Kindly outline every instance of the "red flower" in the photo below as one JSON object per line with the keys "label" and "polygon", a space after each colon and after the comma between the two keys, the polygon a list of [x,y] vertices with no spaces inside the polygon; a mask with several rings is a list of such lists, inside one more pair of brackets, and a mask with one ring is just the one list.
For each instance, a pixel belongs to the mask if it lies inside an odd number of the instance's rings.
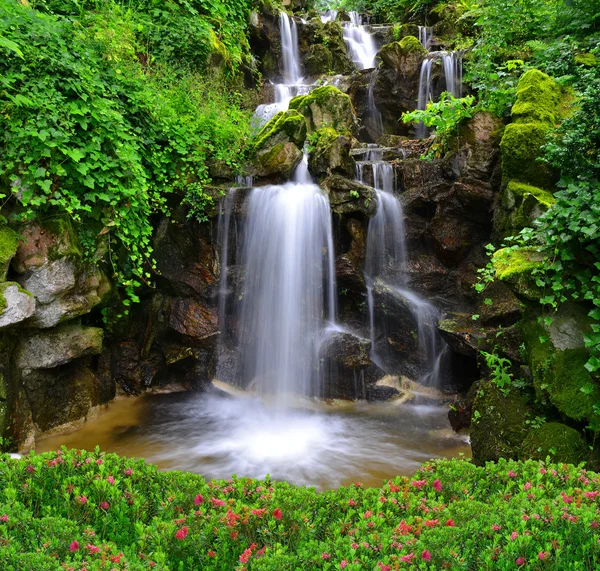
{"label": "red flower", "polygon": [[211,557],[216,557],[217,553],[211,550],[210,549],[207,553],[208,556]]}
{"label": "red flower", "polygon": [[363,516],[364,519],[367,519],[371,517],[372,516],[372,512],[370,511],[366,511]]}
{"label": "red flower", "polygon": [[71,551],[69,552],[74,552],[78,551],[79,547],[79,545],[78,541],[74,540],[70,545],[69,550]]}
{"label": "red flower", "polygon": [[123,553],[119,553],[118,555],[114,556],[112,556],[109,558],[111,562],[116,563],[120,563],[121,558],[123,557]]}
{"label": "red flower", "polygon": [[526,563],[526,559],[524,557],[520,557],[516,559],[516,563],[518,566],[523,565]]}
{"label": "red flower", "polygon": [[425,560],[426,561],[430,561],[431,559],[431,554],[428,550],[424,550],[421,555],[421,559]]}
{"label": "red flower", "polygon": [[83,505],[87,503],[87,497],[82,495],[78,498],[79,502]]}
{"label": "red flower", "polygon": [[215,498],[211,498],[211,500],[213,504],[215,507],[219,506],[223,506],[225,505],[225,501],[220,499]]}
{"label": "red flower", "polygon": [[273,513],[273,517],[277,520],[281,520],[283,516],[282,512],[280,508],[276,508]]}
{"label": "red flower", "polygon": [[439,492],[442,490],[442,484],[440,480],[439,479],[434,481],[433,486],[434,489]]}
{"label": "red flower", "polygon": [[194,505],[198,506],[204,502],[204,499],[202,495],[201,494],[197,494],[194,499]]}
{"label": "red flower", "polygon": [[97,553],[101,552],[100,547],[92,545],[93,544],[87,544],[86,547],[88,550],[90,554]]}
{"label": "red flower", "polygon": [[265,515],[266,511],[266,508],[263,508],[259,509],[254,509],[251,511],[252,515],[257,516],[255,517],[261,518]]}
{"label": "red flower", "polygon": [[180,540],[182,540],[186,538],[188,534],[188,527],[186,526],[184,526],[176,532],[175,537]]}
{"label": "red flower", "polygon": [[239,561],[243,563],[247,563],[250,558],[252,554],[252,550],[249,548],[248,548],[240,555],[239,560]]}
{"label": "red flower", "polygon": [[415,487],[419,490],[420,490],[425,486],[427,482],[424,480],[416,480],[411,482],[411,486]]}
{"label": "red flower", "polygon": [[344,569],[348,564],[349,563],[345,560],[342,560],[340,563],[340,569]]}
{"label": "red flower", "polygon": [[446,526],[450,527],[454,527],[455,525],[454,521],[451,519],[450,519],[446,522]]}
{"label": "red flower", "polygon": [[100,502],[99,507],[104,510],[108,510],[109,508],[110,507],[108,502],[104,501],[102,502]]}

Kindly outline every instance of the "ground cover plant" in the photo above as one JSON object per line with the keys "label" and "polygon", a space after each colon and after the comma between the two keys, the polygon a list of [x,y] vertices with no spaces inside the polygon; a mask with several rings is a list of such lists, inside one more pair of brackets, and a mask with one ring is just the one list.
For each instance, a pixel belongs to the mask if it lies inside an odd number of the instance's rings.
{"label": "ground cover plant", "polygon": [[596,474],[571,465],[553,465],[535,461],[503,461],[478,468],[465,459],[443,460],[426,464],[412,477],[399,477],[384,483],[381,488],[365,488],[361,483],[323,492],[266,479],[261,481],[233,476],[229,481],[205,481],[201,476],[182,472],[162,472],[140,460],[122,458],[116,455],[67,449],[14,460],[5,455],[0,460],[0,567],[4,570],[200,570],[284,570],[301,569],[389,571],[399,569],[593,569],[600,558],[600,478]]}

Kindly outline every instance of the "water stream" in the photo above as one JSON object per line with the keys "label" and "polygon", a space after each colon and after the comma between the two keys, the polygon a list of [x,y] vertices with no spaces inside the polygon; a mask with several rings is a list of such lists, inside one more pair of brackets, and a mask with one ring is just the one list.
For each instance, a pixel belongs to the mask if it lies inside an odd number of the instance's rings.
{"label": "water stream", "polygon": [[375,67],[375,59],[378,51],[372,35],[363,24],[361,15],[356,12],[352,11],[348,13],[351,22],[343,22],[343,36],[348,49],[348,54],[354,63],[357,69],[369,69]]}

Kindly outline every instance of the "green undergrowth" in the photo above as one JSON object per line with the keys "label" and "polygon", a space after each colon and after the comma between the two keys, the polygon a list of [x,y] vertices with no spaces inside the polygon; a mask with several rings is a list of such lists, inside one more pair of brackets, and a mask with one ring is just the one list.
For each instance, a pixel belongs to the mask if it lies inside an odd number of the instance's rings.
{"label": "green undergrowth", "polygon": [[426,464],[412,477],[398,477],[377,488],[366,488],[360,483],[324,492],[280,482],[233,477],[226,481],[205,481],[201,476],[182,472],[160,472],[143,461],[66,449],[62,451],[13,460],[4,455],[0,460],[0,566],[4,571],[97,570],[287,570],[305,569],[390,571],[400,569],[592,569],[600,556],[598,525],[600,485],[598,475],[570,465],[550,465],[537,461],[503,461],[479,468],[464,460],[442,460]]}

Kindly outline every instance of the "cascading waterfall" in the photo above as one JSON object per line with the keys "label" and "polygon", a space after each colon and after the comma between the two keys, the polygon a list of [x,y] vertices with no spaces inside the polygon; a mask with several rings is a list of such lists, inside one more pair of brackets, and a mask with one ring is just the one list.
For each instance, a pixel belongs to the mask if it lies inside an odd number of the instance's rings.
{"label": "cascading waterfall", "polygon": [[427,372],[421,376],[420,383],[431,386],[439,386],[443,357],[446,347],[437,330],[437,324],[441,316],[433,304],[423,299],[408,288],[406,274],[407,253],[405,237],[404,217],[400,200],[394,195],[396,184],[394,169],[392,164],[382,160],[382,150],[372,146],[367,148],[364,161],[357,161],[356,178],[359,182],[365,183],[365,167],[370,166],[372,170],[373,186],[377,195],[378,206],[376,214],[370,219],[368,228],[365,270],[371,346],[371,358],[378,366],[385,368],[384,360],[378,349],[375,336],[375,314],[374,291],[375,281],[379,280],[391,287],[394,292],[404,299],[417,324],[418,344],[424,355],[424,359],[427,364]]}
{"label": "cascading waterfall", "polygon": [[[420,74],[417,109],[422,110],[426,109],[428,103],[431,97],[431,72],[433,60],[429,58],[425,58],[422,64]],[[421,121],[416,128],[416,134],[417,138],[423,138],[428,136],[428,129]]]}
{"label": "cascading waterfall", "polygon": [[384,129],[382,115],[376,105],[374,95],[374,89],[377,78],[377,73],[375,70],[371,75],[368,87],[367,109],[370,126],[370,134],[374,140],[378,140],[384,133]]}
{"label": "cascading waterfall", "polygon": [[336,10],[328,9],[320,16],[322,23],[326,23],[332,21],[336,21],[338,13],[338,11]]}
{"label": "cascading waterfall", "polygon": [[377,53],[377,49],[372,35],[362,23],[362,19],[359,13],[353,11],[348,13],[350,21],[343,24],[343,36],[347,46],[349,54],[357,69],[369,69],[375,67],[375,60]]}
{"label": "cascading waterfall", "polygon": [[422,26],[418,26],[418,30],[419,38],[418,38],[421,43],[428,51],[430,50],[433,36],[433,28],[429,27]]}
{"label": "cascading waterfall", "polygon": [[446,85],[446,91],[450,92],[455,97],[462,97],[462,55],[458,52],[452,52],[448,53],[443,53],[442,58],[443,58],[444,70]]}

